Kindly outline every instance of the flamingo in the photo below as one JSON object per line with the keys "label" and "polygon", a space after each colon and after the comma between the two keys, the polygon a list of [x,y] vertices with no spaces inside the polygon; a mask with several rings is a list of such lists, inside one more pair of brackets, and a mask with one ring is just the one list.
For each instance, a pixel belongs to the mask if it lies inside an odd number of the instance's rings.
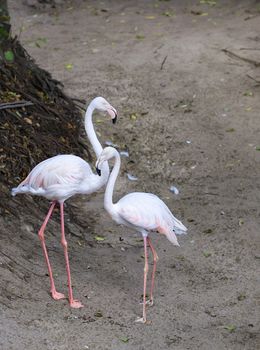
{"label": "flamingo", "polygon": [[[173,245],[179,246],[177,239],[176,234],[185,234],[187,229],[179,220],[175,218],[168,207],[160,198],[155,195],[150,193],[136,192],[130,193],[121,198],[117,203],[113,204],[113,192],[115,184],[120,168],[121,161],[118,151],[112,147],[106,147],[100,155],[96,163],[97,174],[102,175],[102,167],[104,162],[109,160],[115,157],[115,163],[106,186],[104,201],[104,206],[106,210],[115,222],[131,228],[141,233],[143,238],[145,263],[144,268],[143,299],[143,316],[135,321],[145,323],[147,322],[146,313],[146,304],[153,306],[153,293],[156,268],[156,264],[158,260],[158,256],[148,235],[150,231],[156,231],[165,235]],[[148,268],[147,243],[150,247],[153,255],[153,266],[150,296],[150,300],[146,300],[146,291]]]}
{"label": "flamingo", "polygon": [[[67,155],[58,155],[45,160],[34,167],[25,180],[20,183],[17,187],[12,189],[12,195],[23,193],[34,195],[43,196],[52,202],[46,217],[38,233],[46,261],[50,279],[51,289],[51,295],[53,299],[57,300],[65,298],[64,294],[57,292],[54,282],[52,270],[45,243],[44,234],[45,229],[56,204],[59,203],[60,207],[61,227],[61,241],[64,251],[66,266],[68,286],[69,303],[72,308],[80,308],[84,305],[79,301],[74,299],[73,296],[70,270],[67,243],[65,236],[64,223],[64,201],[76,194],[90,194],[98,190],[106,183],[109,176],[109,169],[108,162],[105,162],[102,167],[102,175],[101,177],[92,172],[90,165],[84,160],[78,156],[65,154]],[[95,133],[92,121],[92,115],[95,109],[108,113],[115,124],[117,117],[116,109],[109,104],[103,97],[97,97],[91,101],[86,111],[85,118],[85,127],[87,135],[97,157],[102,153],[102,147]]]}

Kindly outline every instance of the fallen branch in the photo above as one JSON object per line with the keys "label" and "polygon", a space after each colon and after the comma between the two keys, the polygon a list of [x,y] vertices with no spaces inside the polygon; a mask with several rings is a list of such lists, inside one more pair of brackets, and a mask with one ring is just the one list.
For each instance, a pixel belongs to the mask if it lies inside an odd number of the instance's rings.
{"label": "fallen branch", "polygon": [[239,59],[254,65],[256,67],[260,67],[260,62],[247,58],[241,56],[236,54],[231,51],[227,49],[223,49],[220,51],[222,51],[230,57],[233,58]]}
{"label": "fallen branch", "polygon": [[0,103],[0,110],[7,109],[15,108],[19,108],[32,105],[34,104],[30,101],[16,101],[14,102]]}

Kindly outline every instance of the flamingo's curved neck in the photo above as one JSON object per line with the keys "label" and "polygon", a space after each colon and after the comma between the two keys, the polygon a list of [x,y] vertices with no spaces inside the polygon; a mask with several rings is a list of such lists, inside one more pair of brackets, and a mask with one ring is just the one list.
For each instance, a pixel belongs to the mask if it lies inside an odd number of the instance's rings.
{"label": "flamingo's curved neck", "polygon": [[[97,157],[100,155],[103,149],[101,144],[98,139],[95,132],[92,120],[92,116],[95,109],[91,103],[90,104],[87,109],[85,116],[85,129],[89,140],[92,146]],[[99,177],[100,181],[104,183],[104,179],[107,179],[109,175],[109,167],[108,162],[104,162],[102,166],[102,170],[101,177]]]}
{"label": "flamingo's curved neck", "polygon": [[113,206],[114,208],[113,199],[113,193],[116,180],[120,169],[121,161],[119,153],[116,151],[114,154],[115,162],[114,166],[110,175],[109,178],[105,192],[104,201],[104,206],[107,211],[111,214],[113,213]]}

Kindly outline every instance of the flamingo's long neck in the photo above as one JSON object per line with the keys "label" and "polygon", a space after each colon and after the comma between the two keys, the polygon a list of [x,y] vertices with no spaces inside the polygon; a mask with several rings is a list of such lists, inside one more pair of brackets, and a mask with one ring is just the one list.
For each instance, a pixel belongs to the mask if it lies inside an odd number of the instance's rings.
{"label": "flamingo's long neck", "polygon": [[[103,149],[101,144],[98,139],[95,132],[92,120],[92,116],[95,108],[94,108],[92,104],[90,104],[87,109],[85,116],[85,129],[89,140],[92,146],[97,157],[100,155]],[[100,178],[99,176],[100,182],[102,182],[103,183],[105,179],[107,179],[109,175],[109,167],[108,162],[104,162],[102,166],[102,173]]]}
{"label": "flamingo's long neck", "polygon": [[112,171],[109,177],[109,179],[106,187],[104,199],[104,206],[107,211],[111,214],[113,213],[113,206],[114,208],[113,199],[113,193],[116,180],[120,169],[121,161],[119,153],[116,151],[114,155],[115,161],[115,163]]}

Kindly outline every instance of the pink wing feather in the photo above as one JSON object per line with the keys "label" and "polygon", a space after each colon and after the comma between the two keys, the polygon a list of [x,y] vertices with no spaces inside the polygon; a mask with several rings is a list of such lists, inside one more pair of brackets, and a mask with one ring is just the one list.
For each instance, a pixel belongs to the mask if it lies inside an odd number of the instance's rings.
{"label": "pink wing feather", "polygon": [[169,209],[163,201],[153,194],[147,193],[136,192],[127,195],[120,199],[117,205],[118,210],[121,217],[128,223],[137,227],[142,228],[148,231],[157,231],[161,233],[166,234],[168,239],[174,244],[178,244],[175,234],[181,234],[186,233],[187,229],[179,220],[175,218]]}
{"label": "pink wing feather", "polygon": [[88,173],[91,175],[92,173],[90,168],[88,164],[79,157],[72,155],[59,155],[48,159],[40,163],[32,170],[28,176],[20,185],[28,185],[36,190],[40,188],[47,189],[49,186],[61,184],[67,185],[65,184],[77,185],[81,183]]}
{"label": "pink wing feather", "polygon": [[65,199],[76,193],[85,179],[90,178],[93,174],[89,164],[79,157],[72,155],[59,155],[48,159],[40,163],[32,170],[24,181],[22,181],[18,187],[12,189],[12,194],[15,195],[18,193],[28,193],[45,196],[46,198],[53,199]]}

